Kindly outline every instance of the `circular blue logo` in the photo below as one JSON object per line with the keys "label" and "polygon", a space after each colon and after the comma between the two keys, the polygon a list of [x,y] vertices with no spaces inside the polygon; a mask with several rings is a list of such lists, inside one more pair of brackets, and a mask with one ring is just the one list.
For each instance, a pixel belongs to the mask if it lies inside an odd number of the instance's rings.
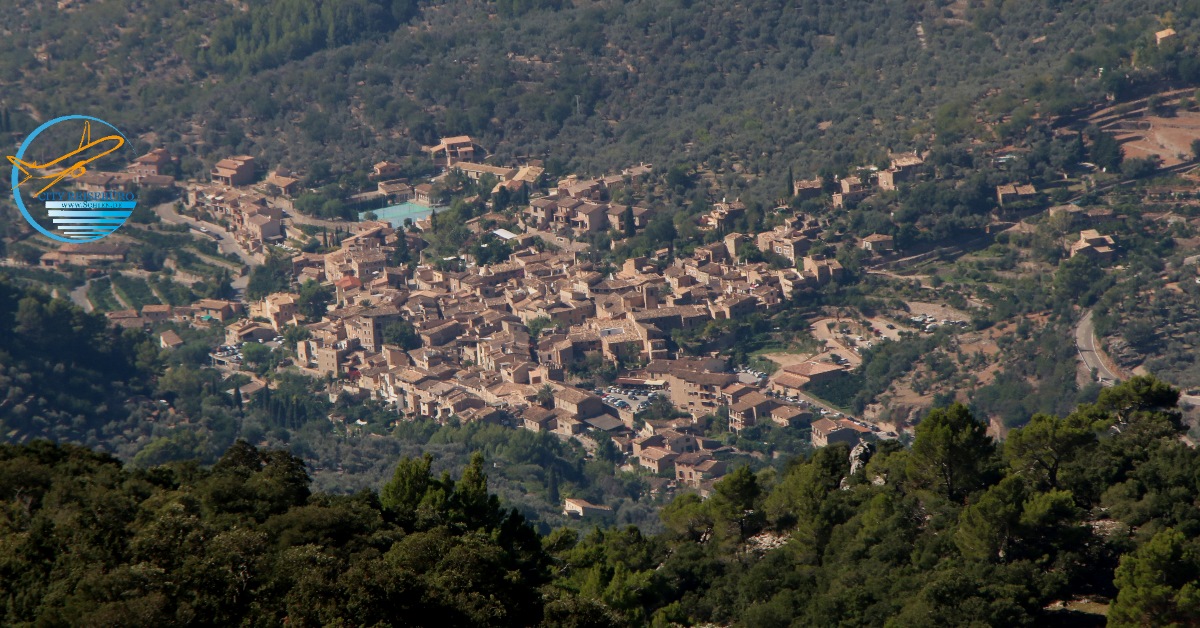
{"label": "circular blue logo", "polygon": [[[66,189],[65,183],[73,182],[89,172],[91,163],[124,147],[128,142],[124,135],[110,123],[92,116],[69,115],[56,118],[41,125],[26,138],[15,155],[7,157],[12,165],[11,180],[14,201],[26,221],[43,235],[60,242],[79,243],[98,240],[114,232],[127,221],[136,205],[136,195],[123,187],[133,179],[115,175],[95,177],[91,180],[77,181],[82,189]],[[37,137],[58,124],[70,128],[71,143],[60,146],[39,147],[40,157],[35,159],[26,156]],[[93,122],[102,125],[100,132],[93,133]],[[80,134],[78,144],[73,141],[75,132]]]}

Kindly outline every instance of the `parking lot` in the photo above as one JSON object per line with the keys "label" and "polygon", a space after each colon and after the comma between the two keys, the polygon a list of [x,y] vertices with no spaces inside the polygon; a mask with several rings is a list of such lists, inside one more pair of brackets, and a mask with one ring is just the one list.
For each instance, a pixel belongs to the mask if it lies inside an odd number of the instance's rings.
{"label": "parking lot", "polygon": [[736,367],[734,370],[740,383],[753,386],[766,386],[768,379],[768,374],[764,372],[751,369],[747,367]]}
{"label": "parking lot", "polygon": [[665,391],[653,390],[645,387],[625,386],[610,386],[606,388],[596,388],[592,392],[600,397],[608,405],[621,410],[631,410],[636,413],[645,410],[653,399],[658,396],[666,396]]}
{"label": "parking lot", "polygon": [[934,332],[938,327],[950,325],[958,326],[964,328],[968,325],[967,321],[959,319],[937,319],[931,315],[927,314],[915,316],[910,318],[911,323],[917,328],[927,332]]}
{"label": "parking lot", "polygon": [[[246,342],[242,342],[235,345],[221,345],[209,354],[215,363],[235,365],[240,365],[244,359],[243,354],[243,347],[251,343]],[[274,350],[280,347],[283,339],[282,336],[277,336],[273,339],[268,341],[260,340],[254,344],[261,344]]]}

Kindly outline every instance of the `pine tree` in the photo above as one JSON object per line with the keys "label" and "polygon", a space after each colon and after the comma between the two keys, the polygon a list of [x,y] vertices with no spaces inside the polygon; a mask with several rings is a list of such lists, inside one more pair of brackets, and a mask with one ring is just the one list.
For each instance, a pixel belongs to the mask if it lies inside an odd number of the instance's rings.
{"label": "pine tree", "polygon": [[1120,168],[1123,158],[1122,147],[1113,134],[1103,131],[1097,131],[1094,135],[1090,152],[1091,159],[1094,163],[1107,171],[1116,171]]}

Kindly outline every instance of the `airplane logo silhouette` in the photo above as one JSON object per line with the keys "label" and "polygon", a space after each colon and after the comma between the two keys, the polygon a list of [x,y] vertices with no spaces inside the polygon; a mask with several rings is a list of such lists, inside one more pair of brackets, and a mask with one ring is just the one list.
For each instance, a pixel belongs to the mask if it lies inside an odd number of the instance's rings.
{"label": "airplane logo silhouette", "polygon": [[[90,121],[85,121],[83,131],[78,148],[45,163],[38,163],[19,159],[14,156],[6,156],[10,163],[25,175],[16,185],[20,186],[30,179],[34,178],[50,181],[35,195],[40,195],[55,186],[64,178],[77,178],[87,172],[86,165],[116,151],[124,145],[125,140],[120,134],[108,135],[95,140],[91,140],[91,130]],[[100,152],[86,156],[90,150],[99,147]],[[61,167],[61,170],[49,171],[56,167]],[[59,166],[61,162],[68,162],[67,165]],[[74,158],[79,158],[74,161],[67,161]],[[110,146],[106,151],[104,146]]]}

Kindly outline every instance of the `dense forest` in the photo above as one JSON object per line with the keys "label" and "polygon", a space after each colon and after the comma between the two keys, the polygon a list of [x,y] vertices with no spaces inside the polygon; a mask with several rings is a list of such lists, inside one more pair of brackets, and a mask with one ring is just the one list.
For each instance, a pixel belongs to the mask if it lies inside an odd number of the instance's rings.
{"label": "dense forest", "polygon": [[752,626],[825,625],[1102,625],[1104,609],[1110,626],[1188,625],[1200,619],[1194,588],[1200,575],[1200,511],[1195,498],[1200,454],[1179,439],[1178,391],[1143,376],[1109,389],[1065,417],[1039,415],[1000,446],[960,404],[932,410],[918,426],[911,449],[892,444],[853,458],[843,444],[792,460],[784,473],[737,468],[704,500],[690,493],[676,498],[661,514],[665,532],[647,536],[634,527],[541,535],[489,492],[484,456],[477,454],[457,478],[433,472],[431,457],[400,459],[382,489],[336,497],[312,491],[304,464],[292,455],[235,442],[212,467],[185,462],[139,469],[81,447],[43,442],[0,448],[0,610],[5,625],[354,625],[601,626],[730,623]]}

